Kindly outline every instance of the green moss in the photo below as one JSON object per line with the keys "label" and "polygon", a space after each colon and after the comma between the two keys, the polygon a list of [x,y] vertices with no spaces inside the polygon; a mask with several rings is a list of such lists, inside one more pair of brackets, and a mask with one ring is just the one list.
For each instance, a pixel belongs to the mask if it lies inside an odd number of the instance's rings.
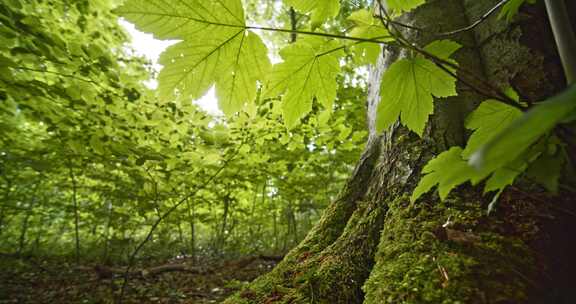
{"label": "green moss", "polygon": [[[363,299],[362,285],[368,276],[373,263],[372,258],[376,250],[379,237],[380,228],[384,221],[385,208],[377,203],[370,203],[358,202],[356,209],[337,240],[320,252],[305,251],[302,247],[297,248],[280,264],[270,273],[258,279],[232,298],[228,299],[225,303],[267,303],[271,301],[275,303],[361,303]],[[316,246],[306,246],[310,249]]]}
{"label": "green moss", "polygon": [[[417,204],[410,209],[406,199],[391,203],[389,212],[382,234],[376,259],[377,263],[363,288],[366,293],[366,303],[453,303],[517,303],[526,300],[526,292],[530,286],[529,278],[536,269],[529,249],[522,241],[513,236],[505,236],[495,232],[499,222],[497,218],[488,218],[484,216],[484,211],[478,203],[448,202],[437,204]],[[449,220],[451,223],[447,230],[441,226]]]}

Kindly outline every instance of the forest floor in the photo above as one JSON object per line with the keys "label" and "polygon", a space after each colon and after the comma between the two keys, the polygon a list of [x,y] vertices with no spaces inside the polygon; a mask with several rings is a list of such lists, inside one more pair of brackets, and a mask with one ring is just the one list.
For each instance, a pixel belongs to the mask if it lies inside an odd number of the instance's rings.
{"label": "forest floor", "polygon": [[[143,265],[133,271],[125,292],[122,303],[217,303],[244,286],[258,276],[271,270],[280,258],[257,256],[216,262],[192,263],[191,259],[178,259],[166,261],[162,263],[148,263],[147,267]],[[0,258],[0,304],[17,303],[113,303],[113,299],[118,295],[123,282],[122,269],[105,267],[97,264],[91,264],[79,266],[56,259],[17,258],[4,256]],[[167,271],[151,275],[148,270],[162,267],[174,268],[185,267],[186,271]]]}

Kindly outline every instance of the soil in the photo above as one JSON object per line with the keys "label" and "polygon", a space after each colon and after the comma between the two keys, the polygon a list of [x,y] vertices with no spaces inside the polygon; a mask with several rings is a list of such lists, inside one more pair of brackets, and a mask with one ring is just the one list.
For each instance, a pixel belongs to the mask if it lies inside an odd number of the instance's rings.
{"label": "soil", "polygon": [[[0,271],[0,304],[17,303],[113,303],[117,299],[124,279],[120,272],[112,274],[100,272],[102,268],[108,269],[110,267],[97,264],[76,265],[57,258],[43,259],[28,257],[5,256],[0,256],[0,267],[4,270]],[[194,271],[181,271],[165,272],[154,275],[132,275],[128,282],[122,303],[218,303],[259,276],[270,271],[276,264],[278,259],[270,257],[245,257],[240,259],[221,261],[194,261],[188,257],[138,265],[135,269],[146,269],[163,265],[184,265],[188,269],[194,269]],[[124,268],[118,267],[113,269],[117,271]]]}

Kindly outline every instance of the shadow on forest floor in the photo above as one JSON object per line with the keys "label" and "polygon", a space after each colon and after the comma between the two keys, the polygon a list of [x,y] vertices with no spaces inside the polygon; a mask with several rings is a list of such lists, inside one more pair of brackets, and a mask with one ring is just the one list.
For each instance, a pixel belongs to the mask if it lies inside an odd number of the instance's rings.
{"label": "shadow on forest floor", "polygon": [[[218,262],[192,264],[191,259],[182,259],[166,261],[159,267],[155,264],[150,268],[137,268],[133,271],[122,303],[217,303],[260,275],[269,271],[274,267],[281,257],[256,256]],[[118,294],[123,281],[120,268],[110,268],[92,264],[79,266],[54,259],[39,260],[34,258],[22,258],[2,256],[0,260],[0,304],[17,303],[113,303],[114,295]],[[155,273],[148,270],[162,268],[162,267],[186,269]]]}

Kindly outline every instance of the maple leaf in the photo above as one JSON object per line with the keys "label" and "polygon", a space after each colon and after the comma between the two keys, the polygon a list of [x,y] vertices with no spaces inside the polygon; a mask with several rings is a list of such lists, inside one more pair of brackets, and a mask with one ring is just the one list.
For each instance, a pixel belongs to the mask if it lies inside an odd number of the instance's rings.
{"label": "maple leaf", "polygon": [[304,13],[312,13],[312,28],[315,28],[322,24],[325,20],[337,16],[340,9],[340,4],[338,0],[285,0],[286,4],[293,7],[297,10]]}
{"label": "maple leaf", "polygon": [[283,49],[280,53],[284,61],[275,65],[272,70],[266,92],[266,96],[277,96],[283,94],[282,103],[282,111],[285,122],[288,128],[293,128],[304,115],[311,111],[313,98],[316,98],[327,110],[331,111],[333,102],[336,98],[337,87],[336,78],[340,71],[339,59],[343,54],[341,45],[333,40],[326,40],[315,37],[307,37]]}
{"label": "maple leaf", "polygon": [[153,33],[157,39],[177,39],[181,41],[167,49],[160,57],[160,62],[164,67],[159,74],[159,94],[161,99],[169,99],[175,96],[187,96],[196,99],[204,95],[211,86],[215,85],[220,107],[224,113],[230,115],[241,110],[245,103],[254,101],[256,94],[258,81],[262,81],[271,67],[265,45],[257,35],[247,30],[243,8],[240,0],[223,0],[213,1],[185,0],[170,2],[155,0],[129,0],[115,11],[133,23],[142,31]]}
{"label": "maple leaf", "polygon": [[[447,97],[456,95],[456,79],[441,69],[433,62],[422,57],[418,56],[411,59],[402,59],[392,64],[384,74],[381,83],[381,100],[378,106],[377,123],[377,128],[379,132],[389,127],[400,117],[401,123],[419,135],[422,136],[428,118],[433,112],[433,97]],[[449,40],[440,40],[424,48],[440,58],[447,58],[461,46]]]}

